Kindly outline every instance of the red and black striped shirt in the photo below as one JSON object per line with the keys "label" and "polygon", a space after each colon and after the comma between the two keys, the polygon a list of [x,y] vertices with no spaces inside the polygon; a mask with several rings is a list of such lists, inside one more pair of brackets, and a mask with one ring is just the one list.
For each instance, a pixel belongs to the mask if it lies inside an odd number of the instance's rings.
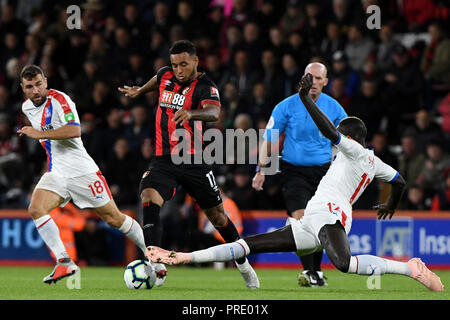
{"label": "red and black striped shirt", "polygon": [[191,147],[187,154],[194,154],[194,137],[201,140],[201,144],[203,148],[203,130],[202,121],[196,120],[191,120],[187,122],[182,126],[173,121],[174,114],[180,109],[193,110],[201,109],[206,104],[213,104],[220,107],[220,101],[219,92],[215,84],[203,72],[192,81],[185,83],[181,83],[177,80],[171,67],[163,67],[157,73],[157,82],[159,90],[159,97],[158,106],[156,114],[156,124],[155,151],[155,156],[162,156],[174,154],[179,154],[178,146],[179,139],[175,133],[176,129],[184,129],[184,136],[189,135]]}

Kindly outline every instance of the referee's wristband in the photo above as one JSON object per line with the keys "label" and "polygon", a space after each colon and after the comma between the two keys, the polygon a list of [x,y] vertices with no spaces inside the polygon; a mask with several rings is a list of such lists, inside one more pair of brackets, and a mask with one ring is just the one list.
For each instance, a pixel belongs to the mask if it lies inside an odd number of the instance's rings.
{"label": "referee's wristband", "polygon": [[263,173],[261,171],[261,168],[263,167],[257,166],[256,167],[256,171],[255,169],[256,173],[260,172],[262,175]]}

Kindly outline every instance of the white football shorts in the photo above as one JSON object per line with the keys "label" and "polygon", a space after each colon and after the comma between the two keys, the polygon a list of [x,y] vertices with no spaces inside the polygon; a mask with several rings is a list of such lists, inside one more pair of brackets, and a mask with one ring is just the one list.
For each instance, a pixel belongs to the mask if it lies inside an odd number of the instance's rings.
{"label": "white football shorts", "polygon": [[43,175],[36,186],[36,189],[43,189],[51,191],[61,196],[64,200],[60,207],[64,207],[71,199],[79,208],[97,208],[106,205],[112,198],[107,182],[100,171],[72,178],[63,177],[52,172],[48,172]]}
{"label": "white football shorts", "polygon": [[344,214],[345,218],[343,217],[342,212],[338,212],[338,214],[331,213],[325,206],[321,210],[317,210],[318,208],[312,213],[305,211],[304,215],[301,219],[297,220],[293,218],[288,218],[286,225],[291,225],[297,250],[300,255],[305,255],[323,249],[318,236],[322,227],[327,224],[334,224],[339,220],[343,225],[347,234],[348,234],[351,228],[351,211],[349,215]]}

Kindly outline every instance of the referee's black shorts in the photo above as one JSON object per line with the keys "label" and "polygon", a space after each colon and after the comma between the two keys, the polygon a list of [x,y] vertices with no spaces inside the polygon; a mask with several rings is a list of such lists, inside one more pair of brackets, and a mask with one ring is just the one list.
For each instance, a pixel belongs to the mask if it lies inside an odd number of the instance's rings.
{"label": "referee's black shorts", "polygon": [[151,162],[149,168],[144,174],[141,180],[139,188],[139,193],[148,188],[153,188],[160,194],[164,201],[172,199],[175,194],[178,185],[181,185],[188,194],[192,196],[199,206],[203,209],[208,209],[216,206],[223,202],[217,185],[216,184],[212,169],[209,165],[184,164],[178,165],[173,164],[170,157],[155,157]]}
{"label": "referee's black shorts", "polygon": [[291,216],[291,213],[297,210],[306,208],[307,202],[311,199],[315,192],[320,181],[327,171],[330,165],[330,162],[321,166],[295,166],[285,161],[281,161],[280,167],[283,180],[282,190],[288,215]]}

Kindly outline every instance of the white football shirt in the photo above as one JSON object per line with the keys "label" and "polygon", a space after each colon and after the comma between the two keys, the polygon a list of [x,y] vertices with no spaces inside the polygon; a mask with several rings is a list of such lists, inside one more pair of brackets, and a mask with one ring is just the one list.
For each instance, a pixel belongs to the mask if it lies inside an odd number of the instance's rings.
{"label": "white football shirt", "polygon": [[[99,169],[97,165],[84,148],[81,137],[62,140],[54,140],[44,139],[39,141],[45,150],[47,155],[47,166],[48,172],[53,172],[63,177],[76,177],[99,171]],[[49,88],[46,100],[40,106],[36,106],[28,99],[22,105],[22,110],[31,123],[32,127],[39,131],[54,130],[66,125],[80,125],[79,119],[74,102],[65,93]]]}
{"label": "white football shirt", "polygon": [[387,182],[393,182],[398,176],[398,172],[394,169],[375,156],[373,150],[364,148],[361,144],[339,133],[340,136],[338,141],[335,145],[338,151],[329,169],[320,181],[315,194],[308,203],[305,211],[305,215],[313,214],[319,211],[323,212],[324,207],[332,213],[340,215],[345,211],[345,219],[351,219],[352,208],[352,204],[356,202],[368,185],[375,177]]}

